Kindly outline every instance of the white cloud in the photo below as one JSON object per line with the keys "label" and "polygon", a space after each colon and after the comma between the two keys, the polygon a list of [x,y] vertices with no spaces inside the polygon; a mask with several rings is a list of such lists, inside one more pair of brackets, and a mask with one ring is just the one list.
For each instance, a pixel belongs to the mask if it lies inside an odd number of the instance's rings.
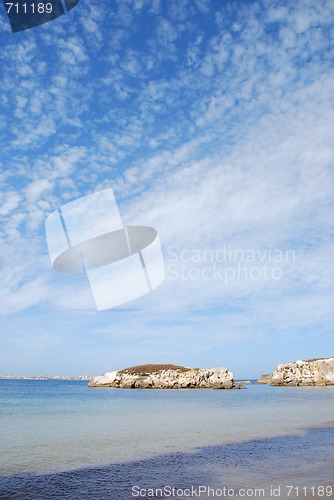
{"label": "white cloud", "polygon": [[49,180],[45,179],[39,179],[27,185],[26,192],[25,191],[26,197],[30,203],[35,202],[37,198],[39,198],[41,194],[52,189],[52,184]]}
{"label": "white cloud", "polygon": [[[0,211],[6,221],[1,225],[2,253],[3,312],[15,312],[40,306],[66,308],[67,296],[74,309],[79,288],[77,281],[67,281],[50,270],[43,230],[44,217],[67,201],[105,187],[114,187],[124,221],[157,227],[166,253],[169,244],[182,249],[220,249],[225,243],[241,249],[272,247],[295,249],[297,262],[282,265],[284,277],[278,282],[236,280],[226,286],[218,281],[167,280],[161,288],[134,305],[130,312],[113,318],[113,336],[144,335],[149,343],[159,330],[164,336],[164,345],[182,336],[201,349],[203,328],[208,342],[221,344],[255,339],[260,342],[280,330],[287,338],[298,328],[307,330],[325,319],[327,330],[333,323],[331,304],[333,276],[332,256],[333,204],[333,76],[331,56],[333,2],[265,2],[233,6],[223,2],[211,12],[209,2],[171,2],[166,9],[158,2],[119,2],[105,14],[98,0],[81,0],[77,15],[30,32],[22,42],[2,32],[6,43],[2,52],[1,139],[3,144],[0,180],[4,198]],[[138,22],[148,7],[145,30]]]}
{"label": "white cloud", "polygon": [[6,216],[12,211],[16,209],[19,203],[20,199],[20,198],[19,194],[13,191],[5,193],[0,193],[0,204],[1,202],[0,215],[2,216]]}

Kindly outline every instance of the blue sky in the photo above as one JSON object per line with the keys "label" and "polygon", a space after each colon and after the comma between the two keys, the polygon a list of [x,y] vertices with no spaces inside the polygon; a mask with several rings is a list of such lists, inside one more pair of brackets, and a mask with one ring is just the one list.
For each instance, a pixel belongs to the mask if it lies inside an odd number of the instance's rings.
{"label": "blue sky", "polygon": [[[145,362],[166,362],[203,367],[228,366],[236,378],[255,377],[274,369],[277,363],[333,354],[334,156],[333,129],[334,125],[333,1],[266,1],[80,0],[78,6],[65,16],[33,29],[12,35],[2,3],[0,7],[1,66],[0,151],[0,280],[1,373],[42,374],[96,374]],[[106,188],[113,188],[124,223],[154,226],[159,232],[167,270],[165,282],[152,293],[119,308],[100,313],[94,312],[84,277],[63,275],[51,269],[43,227],[47,215],[72,199]],[[223,250],[239,251],[238,257],[221,261]]]}

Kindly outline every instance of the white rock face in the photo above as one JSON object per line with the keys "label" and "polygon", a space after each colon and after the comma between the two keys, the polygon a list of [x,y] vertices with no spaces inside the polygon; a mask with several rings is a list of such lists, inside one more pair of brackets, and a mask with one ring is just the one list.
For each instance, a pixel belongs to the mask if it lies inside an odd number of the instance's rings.
{"label": "white rock face", "polygon": [[89,385],[93,385],[97,382],[99,386],[109,386],[114,383],[115,379],[116,379],[117,371],[113,371],[102,375],[103,376],[94,377],[89,381]]}
{"label": "white rock face", "polygon": [[[100,376],[93,377],[89,382],[90,387],[140,388],[165,389],[197,388],[230,389],[234,387],[233,373],[229,372],[227,368],[214,368],[207,370],[206,369],[178,367],[165,369],[160,367],[164,365],[156,365],[158,370],[154,371],[154,365],[144,365],[133,370],[129,369],[114,372],[110,372]],[[151,367],[148,372],[147,366]],[[169,367],[174,365],[165,365]]]}
{"label": "white rock face", "polygon": [[323,358],[304,361],[299,360],[295,362],[287,364],[279,364],[275,370],[271,374],[262,376],[257,382],[261,384],[268,384],[274,386],[285,386],[289,385],[294,386],[319,386],[334,385],[334,358]]}

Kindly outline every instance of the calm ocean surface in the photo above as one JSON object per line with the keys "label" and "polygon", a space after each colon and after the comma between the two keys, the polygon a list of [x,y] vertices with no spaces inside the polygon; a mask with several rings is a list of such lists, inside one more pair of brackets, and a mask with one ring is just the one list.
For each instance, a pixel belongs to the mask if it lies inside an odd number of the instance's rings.
{"label": "calm ocean surface", "polygon": [[316,388],[280,388],[252,384],[245,390],[128,390],[88,388],[86,381],[52,381],[0,380],[0,498],[110,498],[120,499],[133,498],[129,489],[131,484],[160,484],[168,484],[167,479],[182,486],[210,480],[214,484],[234,484],[237,478],[249,485],[261,484],[287,479],[306,482],[323,481],[334,483],[334,387]]}

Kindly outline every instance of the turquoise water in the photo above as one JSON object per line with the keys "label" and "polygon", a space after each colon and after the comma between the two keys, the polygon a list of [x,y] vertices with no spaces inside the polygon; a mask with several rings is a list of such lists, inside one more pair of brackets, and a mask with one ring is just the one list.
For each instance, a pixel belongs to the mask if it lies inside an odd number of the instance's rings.
{"label": "turquoise water", "polygon": [[198,448],[221,445],[227,445],[280,436],[304,435],[309,428],[334,427],[334,387],[314,388],[279,388],[252,384],[245,390],[127,390],[88,388],[86,381],[56,381],[0,380],[0,448],[0,472],[2,476],[31,473],[46,473],[147,459],[155,456],[180,452],[196,453]]}

